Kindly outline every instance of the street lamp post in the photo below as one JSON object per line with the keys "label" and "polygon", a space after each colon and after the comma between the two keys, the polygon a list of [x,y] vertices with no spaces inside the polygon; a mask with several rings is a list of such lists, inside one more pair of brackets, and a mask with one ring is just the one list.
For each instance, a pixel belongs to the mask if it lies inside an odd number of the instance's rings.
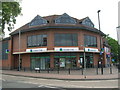
{"label": "street lamp post", "polygon": [[[101,33],[100,22],[100,18],[99,14],[101,10],[99,10],[97,11],[98,15],[98,19],[99,29],[100,41],[100,56],[101,68],[101,74],[103,74],[103,67],[102,54],[102,44],[101,40],[102,42],[101,37]],[[99,63],[98,62],[98,64],[99,64]]]}
{"label": "street lamp post", "polygon": [[84,49],[84,78],[86,78],[86,59],[85,48]]}

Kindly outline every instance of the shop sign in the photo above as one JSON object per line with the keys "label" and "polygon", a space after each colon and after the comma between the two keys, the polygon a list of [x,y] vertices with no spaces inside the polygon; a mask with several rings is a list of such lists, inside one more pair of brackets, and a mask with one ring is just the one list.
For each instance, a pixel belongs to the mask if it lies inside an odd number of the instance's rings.
{"label": "shop sign", "polygon": [[98,52],[98,49],[89,48],[85,48],[85,51],[90,52]]}
{"label": "shop sign", "polygon": [[7,48],[6,51],[7,54],[10,52]]}
{"label": "shop sign", "polygon": [[77,47],[72,48],[74,47],[72,47],[70,48],[54,48],[55,51],[78,51],[80,49]]}
{"label": "shop sign", "polygon": [[26,52],[36,52],[47,51],[47,48],[38,48],[34,49],[26,49]]}

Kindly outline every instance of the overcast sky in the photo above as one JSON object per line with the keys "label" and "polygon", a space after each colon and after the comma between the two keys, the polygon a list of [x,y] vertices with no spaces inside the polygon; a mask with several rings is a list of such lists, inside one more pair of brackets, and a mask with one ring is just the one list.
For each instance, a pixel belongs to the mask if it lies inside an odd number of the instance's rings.
{"label": "overcast sky", "polygon": [[21,4],[22,10],[22,12],[23,16],[21,16],[17,17],[17,24],[15,25],[15,29],[13,31],[16,29],[29,22],[37,15],[44,16],[53,15],[55,14],[60,15],[64,13],[66,13],[72,17],[74,17],[80,19],[81,19],[88,16],[91,19],[95,26],[95,28],[98,28],[98,16],[97,11],[100,10],[101,10],[100,15],[101,31],[105,33],[106,34],[108,34],[113,38],[117,40],[117,35],[116,28],[118,25],[118,4],[119,0],[22,0]]}

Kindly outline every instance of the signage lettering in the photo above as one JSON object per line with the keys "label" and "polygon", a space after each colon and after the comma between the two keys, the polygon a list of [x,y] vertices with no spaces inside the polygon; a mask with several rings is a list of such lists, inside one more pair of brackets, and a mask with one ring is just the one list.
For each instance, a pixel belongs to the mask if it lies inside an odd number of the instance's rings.
{"label": "signage lettering", "polygon": [[98,52],[98,49],[89,48],[85,48],[85,51],[90,52]]}
{"label": "signage lettering", "polygon": [[36,52],[47,51],[47,48],[38,48],[34,49],[26,49],[26,52]]}
{"label": "signage lettering", "polygon": [[77,47],[73,48],[54,48],[55,51],[78,51],[80,49]]}

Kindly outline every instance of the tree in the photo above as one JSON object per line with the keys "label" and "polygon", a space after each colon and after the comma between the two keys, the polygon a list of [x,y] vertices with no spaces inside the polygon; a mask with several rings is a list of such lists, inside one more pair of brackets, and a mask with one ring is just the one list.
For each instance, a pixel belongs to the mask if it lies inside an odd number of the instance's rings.
{"label": "tree", "polygon": [[5,26],[6,23],[8,26],[7,25],[8,31],[10,31],[14,28],[14,24],[16,24],[16,17],[21,14],[21,8],[19,3],[17,2],[2,2],[2,33],[6,33],[4,32]]}
{"label": "tree", "polygon": [[107,35],[106,38],[108,42],[108,43],[110,46],[111,47],[112,59],[115,59],[117,61],[118,60],[118,56],[120,52],[119,47],[120,47],[117,40],[116,40],[112,38],[108,36],[110,35]]}

